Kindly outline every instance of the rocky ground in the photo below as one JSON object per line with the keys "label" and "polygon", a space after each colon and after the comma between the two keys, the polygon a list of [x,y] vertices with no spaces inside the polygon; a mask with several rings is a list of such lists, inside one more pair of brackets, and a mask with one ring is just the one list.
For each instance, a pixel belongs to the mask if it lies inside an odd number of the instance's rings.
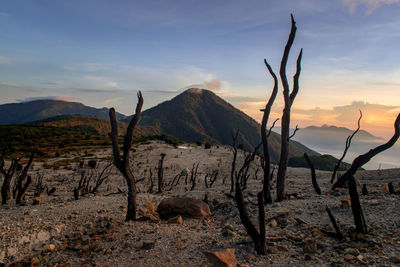
{"label": "rocky ground", "polygon": [[[228,147],[213,147],[209,149],[192,145],[175,148],[165,144],[153,142],[135,147],[133,164],[137,179],[146,178],[138,183],[139,221],[125,223],[126,203],[127,199],[125,182],[115,169],[111,169],[109,176],[97,194],[88,194],[75,200],[73,190],[78,184],[83,168],[87,176],[93,171],[89,167],[79,168],[78,162],[56,168],[44,169],[42,163],[35,163],[31,174],[34,179],[42,175],[44,185],[57,188],[55,194],[47,196],[45,192],[33,202],[33,184],[27,196],[25,205],[16,206],[12,199],[9,204],[0,207],[0,263],[13,266],[19,263],[39,266],[210,266],[210,262],[205,255],[205,251],[216,251],[230,248],[234,249],[234,255],[239,266],[292,266],[298,264],[305,266],[325,265],[338,266],[368,265],[373,266],[400,266],[400,194],[389,194],[387,184],[392,181],[395,189],[400,192],[400,169],[372,171],[358,171],[357,176],[360,183],[368,185],[369,195],[359,194],[369,232],[365,235],[355,235],[348,192],[344,188],[330,193],[330,172],[317,172],[317,179],[324,194],[318,195],[313,191],[309,169],[289,169],[287,178],[288,192],[293,194],[290,199],[266,206],[267,240],[267,255],[261,256],[255,254],[253,245],[240,220],[234,200],[229,195],[232,152]],[[201,219],[183,217],[183,220],[166,221],[157,219],[154,210],[163,198],[182,196],[204,199],[206,195],[212,213],[210,217]],[[150,170],[156,187],[157,166],[161,153],[165,153],[164,171],[167,184],[185,168],[190,170],[198,164],[197,183],[191,192],[191,183],[185,184],[184,176],[175,187],[166,186],[163,193],[148,193]],[[253,221],[257,225],[256,193],[261,189],[261,171],[257,159],[252,167],[245,198]],[[61,155],[66,158],[82,157],[85,161],[85,167],[89,159],[97,159],[98,171],[108,164],[111,151],[87,151],[81,155],[75,154]],[[326,209],[330,208],[345,236],[342,241],[328,234],[333,231]],[[204,177],[218,170],[218,178],[211,188],[205,188]],[[55,158],[45,164],[52,165],[63,158]]]}

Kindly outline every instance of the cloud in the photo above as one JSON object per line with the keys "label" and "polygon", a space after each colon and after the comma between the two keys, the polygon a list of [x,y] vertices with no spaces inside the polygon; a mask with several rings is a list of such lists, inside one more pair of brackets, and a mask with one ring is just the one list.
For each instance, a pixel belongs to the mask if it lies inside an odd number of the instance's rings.
{"label": "cloud", "polygon": [[66,96],[42,96],[40,97],[29,97],[22,99],[17,99],[17,102],[21,102],[21,103],[34,101],[39,100],[58,100],[62,101],[71,102],[80,100],[74,97]]}
{"label": "cloud", "polygon": [[221,90],[222,84],[220,80],[218,79],[214,79],[212,80],[204,83],[205,87],[212,90],[217,91]]}
{"label": "cloud", "polygon": [[368,14],[372,14],[376,9],[383,5],[389,5],[393,4],[398,3],[400,2],[400,0],[343,0],[343,4],[347,6],[348,6],[350,13],[354,13],[356,9],[359,5],[365,5],[367,9],[366,13]]}
{"label": "cloud", "polygon": [[393,123],[400,109],[400,106],[395,106],[379,104],[375,104],[362,101],[353,101],[350,105],[335,106],[330,109],[312,108],[314,109],[304,109],[298,108],[293,110],[292,115],[293,113],[292,119],[298,122],[301,127],[312,125],[317,125],[317,126],[325,124],[339,126],[343,126],[351,129],[355,128],[359,115],[359,110],[363,111],[363,117],[361,121],[361,128],[370,132],[378,136],[384,136],[386,137],[391,135],[393,131]]}

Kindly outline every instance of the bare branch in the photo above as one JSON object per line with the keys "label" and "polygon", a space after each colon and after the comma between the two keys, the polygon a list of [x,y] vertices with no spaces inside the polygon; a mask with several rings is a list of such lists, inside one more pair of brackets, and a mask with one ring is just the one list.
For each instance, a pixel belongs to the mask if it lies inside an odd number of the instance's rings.
{"label": "bare branch", "polygon": [[309,166],[310,166],[311,170],[312,182],[314,189],[317,194],[321,195],[321,191],[319,187],[316,179],[316,175],[314,166],[311,161],[307,154],[308,153],[304,153],[304,157]]}
{"label": "bare branch", "polygon": [[358,120],[358,126],[356,130],[351,134],[353,135],[348,136],[346,140],[345,149],[341,157],[338,161],[335,166],[332,175],[331,182],[332,184],[336,176],[336,174],[340,166],[340,165],[344,158],[348,150],[351,145],[351,142],[356,133],[360,130],[360,122],[362,118],[362,112],[363,111],[359,110],[360,114],[360,116]]}
{"label": "bare branch", "polygon": [[294,137],[297,131],[299,130],[298,125],[296,125],[296,127],[293,133],[291,133],[293,134],[289,136],[289,140],[293,137]]}

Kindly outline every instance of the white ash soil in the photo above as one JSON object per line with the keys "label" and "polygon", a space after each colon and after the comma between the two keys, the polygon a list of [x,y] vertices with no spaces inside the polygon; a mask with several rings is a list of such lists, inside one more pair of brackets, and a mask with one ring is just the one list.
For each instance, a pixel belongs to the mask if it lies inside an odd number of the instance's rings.
{"label": "white ash soil", "polygon": [[[119,189],[126,191],[125,180],[115,169],[96,195],[86,195],[75,201],[72,191],[80,179],[77,162],[59,169],[45,169],[37,162],[31,172],[33,179],[40,173],[44,174],[44,183],[57,189],[53,197],[42,193],[43,205],[32,205],[33,185],[26,197],[27,205],[16,206],[13,200],[0,208],[0,263],[10,264],[18,262],[33,263],[46,266],[211,266],[204,255],[204,251],[214,251],[226,248],[234,248],[237,261],[240,266],[292,266],[296,264],[307,266],[323,265],[342,266],[352,265],[397,266],[400,260],[400,194],[387,194],[385,186],[392,181],[396,191],[400,190],[400,169],[373,171],[358,171],[357,177],[361,184],[366,184],[370,193],[366,196],[360,195],[361,204],[369,231],[368,235],[355,237],[352,233],[354,227],[351,208],[342,202],[350,198],[345,188],[329,193],[331,172],[316,171],[319,185],[326,194],[318,195],[313,191],[309,169],[289,168],[287,178],[288,193],[297,193],[296,197],[266,206],[267,255],[261,256],[255,254],[252,242],[240,221],[234,199],[227,196],[230,188],[230,173],[232,154],[229,147],[214,147],[207,149],[193,145],[186,148],[177,148],[158,142],[153,142],[136,146],[132,163],[137,179],[147,178],[138,183],[139,192],[137,196],[139,208],[146,212],[145,202],[151,202],[155,208],[163,198],[178,196],[194,197],[202,199],[207,195],[213,216],[201,219],[183,217],[183,224],[174,224],[163,221],[145,221],[125,222],[127,195],[123,193],[115,194]],[[190,184],[185,185],[185,179],[181,178],[179,185],[161,194],[147,193],[149,186],[149,172],[151,168],[156,189],[157,164],[161,153],[165,153],[164,170],[166,184],[185,168],[192,169],[193,165],[199,163],[196,188],[190,192]],[[252,167],[245,198],[253,221],[257,226],[256,193],[261,190],[261,170],[257,159]],[[344,240],[340,241],[324,232],[334,232],[325,209],[330,208],[345,236]],[[90,152],[94,155],[84,158],[86,163],[90,158],[97,159],[101,168],[109,162],[105,158],[111,156],[111,150]],[[205,188],[204,175],[218,169],[218,178],[212,188]],[[317,242],[316,250],[306,253],[303,249],[306,238]],[[142,242],[154,242],[154,248],[145,249]],[[50,244],[55,245],[54,251],[48,248]],[[72,158],[77,154],[64,156]],[[239,163],[244,158],[240,154]]]}

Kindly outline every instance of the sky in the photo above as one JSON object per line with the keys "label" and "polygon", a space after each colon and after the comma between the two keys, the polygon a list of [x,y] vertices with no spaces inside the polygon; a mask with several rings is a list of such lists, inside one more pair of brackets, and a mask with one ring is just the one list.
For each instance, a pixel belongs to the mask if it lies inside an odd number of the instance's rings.
{"label": "sky", "polygon": [[[356,128],[360,108],[364,115],[360,128],[388,139],[393,133],[393,123],[400,110],[400,0],[291,0],[283,1],[261,0],[155,0],[149,1],[107,0],[2,0],[0,7],[0,104],[46,98],[76,101],[95,107],[114,107],[121,113],[132,114],[137,101],[136,92],[140,89],[144,94],[145,109],[172,98],[187,88],[193,87],[208,88],[260,122],[261,110],[272,92],[273,82],[263,63],[265,57],[277,74],[290,29],[290,14],[293,13],[298,30],[288,62],[288,79],[291,83],[299,50],[303,48],[302,72],[300,78],[300,89],[292,107],[292,127],[319,126],[325,124]],[[283,105],[282,86],[279,91],[270,119],[280,118]]]}

